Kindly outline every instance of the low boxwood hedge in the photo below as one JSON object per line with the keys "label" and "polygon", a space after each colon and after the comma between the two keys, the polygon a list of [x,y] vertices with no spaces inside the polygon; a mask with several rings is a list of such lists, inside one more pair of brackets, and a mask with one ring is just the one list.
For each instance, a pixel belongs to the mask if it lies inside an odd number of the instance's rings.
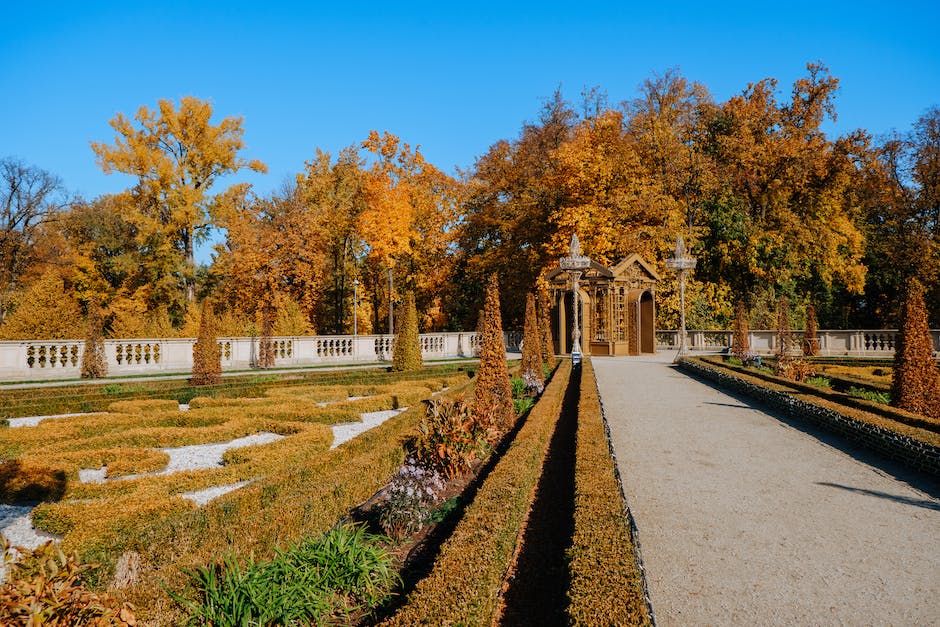
{"label": "low boxwood hedge", "polygon": [[533,497],[549,442],[559,417],[571,370],[570,360],[561,364],[508,449],[484,481],[451,536],[442,546],[430,574],[418,583],[397,613],[382,624],[389,625],[490,625],[499,607],[499,595]]}
{"label": "low boxwood hedge", "polygon": [[575,490],[574,531],[572,545],[568,551],[570,578],[568,615],[570,625],[650,625],[651,619],[632,530],[627,516],[609,444],[592,364],[589,359],[584,361],[579,402],[575,476]]}

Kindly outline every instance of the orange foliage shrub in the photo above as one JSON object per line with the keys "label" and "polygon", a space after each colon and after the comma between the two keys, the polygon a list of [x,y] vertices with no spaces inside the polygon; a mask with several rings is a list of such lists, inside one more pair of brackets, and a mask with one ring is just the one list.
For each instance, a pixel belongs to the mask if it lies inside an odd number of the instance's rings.
{"label": "orange foliage shrub", "polygon": [[927,312],[924,302],[924,289],[920,282],[914,279],[909,284],[905,300],[902,307],[899,339],[895,354],[892,387],[892,398],[897,407],[935,419],[940,419],[940,375],[933,354],[933,344],[929,329]]}
{"label": "orange foliage shrub", "polygon": [[507,428],[515,418],[501,319],[498,277],[494,274],[490,279],[485,298],[484,308],[478,326],[478,333],[480,337],[480,360],[473,400],[473,412],[478,420],[492,421],[501,428]]}

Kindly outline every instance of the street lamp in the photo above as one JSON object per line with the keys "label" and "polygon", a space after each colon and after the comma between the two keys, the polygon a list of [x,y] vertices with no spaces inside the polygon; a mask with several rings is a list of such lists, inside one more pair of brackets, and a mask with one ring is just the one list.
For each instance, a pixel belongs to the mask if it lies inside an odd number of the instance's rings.
{"label": "street lamp", "polygon": [[665,261],[665,265],[669,268],[675,270],[679,273],[680,307],[680,346],[679,351],[674,360],[676,363],[687,352],[687,339],[685,313],[685,282],[687,273],[696,267],[697,259],[688,254],[682,237],[680,235],[677,240],[673,256]]}
{"label": "street lamp", "polygon": [[354,290],[354,310],[353,331],[354,336],[357,336],[358,324],[357,326],[358,320],[357,310],[358,302],[358,287],[360,283],[357,277],[353,282]]}
{"label": "street lamp", "polygon": [[588,269],[591,264],[591,259],[581,254],[580,244],[576,234],[573,233],[569,249],[569,256],[560,258],[560,268],[567,271],[572,280],[573,308],[572,348],[571,353],[572,365],[577,366],[581,364],[582,355],[580,343],[579,302],[579,280],[584,270]]}

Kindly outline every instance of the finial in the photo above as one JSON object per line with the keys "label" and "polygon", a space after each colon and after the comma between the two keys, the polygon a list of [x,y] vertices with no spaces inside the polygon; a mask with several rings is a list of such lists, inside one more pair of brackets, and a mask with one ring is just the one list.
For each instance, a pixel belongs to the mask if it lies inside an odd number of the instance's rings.
{"label": "finial", "polygon": [[676,259],[682,258],[686,256],[686,248],[682,236],[679,236],[677,240],[674,255]]}
{"label": "finial", "polygon": [[581,249],[579,241],[576,233],[573,233],[571,239],[569,253],[571,257],[581,257]]}

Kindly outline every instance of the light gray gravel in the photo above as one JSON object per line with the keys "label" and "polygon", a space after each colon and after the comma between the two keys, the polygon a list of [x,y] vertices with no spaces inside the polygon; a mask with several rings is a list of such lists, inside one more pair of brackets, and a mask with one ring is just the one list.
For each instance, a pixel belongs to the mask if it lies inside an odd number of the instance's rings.
{"label": "light gray gravel", "polygon": [[408,408],[395,409],[361,414],[362,422],[343,423],[332,426],[333,436],[333,441],[331,446],[331,450],[352,439],[358,435],[381,424],[390,418],[408,409]]}
{"label": "light gray gravel", "polygon": [[654,609],[659,625],[879,624],[923,625],[940,623],[940,505],[935,484],[893,468],[889,463],[875,462],[908,481],[859,460],[866,456],[823,434],[818,437],[694,379],[669,366],[672,354],[634,358],[593,358],[593,362],[629,506],[636,520]]}
{"label": "light gray gravel", "polygon": [[89,413],[73,413],[53,415],[36,416],[15,418],[8,418],[7,420],[9,428],[18,428],[36,426],[43,420],[52,419],[58,419],[81,416],[91,415],[96,412]]}
{"label": "light gray gravel", "polygon": [[182,493],[181,496],[192,501],[198,506],[204,505],[217,498],[251,483],[251,479],[237,483],[215,486],[200,490]]}

